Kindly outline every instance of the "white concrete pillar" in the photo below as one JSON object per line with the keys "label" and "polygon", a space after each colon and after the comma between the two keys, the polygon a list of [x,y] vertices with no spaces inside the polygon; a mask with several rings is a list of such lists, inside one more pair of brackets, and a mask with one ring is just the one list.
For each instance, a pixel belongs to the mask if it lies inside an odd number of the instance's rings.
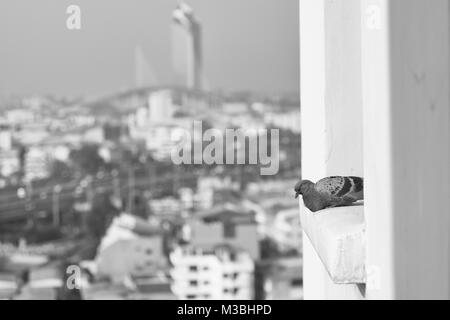
{"label": "white concrete pillar", "polygon": [[[302,178],[315,181],[329,175],[363,175],[362,130],[361,64],[360,4],[360,0],[300,0],[300,58],[302,121]],[[362,297],[362,291],[355,284],[339,285],[333,283],[305,233],[303,250],[304,260],[304,289],[305,299],[357,299]],[[301,204],[301,214],[306,214]]]}
{"label": "white concrete pillar", "polygon": [[362,0],[362,41],[364,140],[365,209],[367,226],[368,252],[367,264],[369,271],[367,297],[375,299],[450,298],[450,249],[449,245],[450,205],[449,64],[449,0]]}

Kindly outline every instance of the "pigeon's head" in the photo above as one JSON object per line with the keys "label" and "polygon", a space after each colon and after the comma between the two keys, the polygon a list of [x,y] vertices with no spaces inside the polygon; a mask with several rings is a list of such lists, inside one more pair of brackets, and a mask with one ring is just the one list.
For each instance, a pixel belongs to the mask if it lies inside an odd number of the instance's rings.
{"label": "pigeon's head", "polygon": [[297,183],[294,190],[295,190],[296,193],[295,198],[298,198],[299,195],[302,195],[307,192],[310,188],[314,186],[314,183],[308,180],[302,180]]}

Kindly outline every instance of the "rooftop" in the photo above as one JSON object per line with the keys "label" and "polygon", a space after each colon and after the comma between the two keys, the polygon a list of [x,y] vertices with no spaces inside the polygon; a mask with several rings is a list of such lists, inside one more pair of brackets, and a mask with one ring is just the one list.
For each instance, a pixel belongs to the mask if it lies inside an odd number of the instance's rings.
{"label": "rooftop", "polygon": [[203,222],[208,223],[213,223],[217,222],[239,224],[256,224],[255,212],[251,211],[240,206],[229,203],[225,203],[227,204],[216,206],[209,210],[200,213],[199,217]]}

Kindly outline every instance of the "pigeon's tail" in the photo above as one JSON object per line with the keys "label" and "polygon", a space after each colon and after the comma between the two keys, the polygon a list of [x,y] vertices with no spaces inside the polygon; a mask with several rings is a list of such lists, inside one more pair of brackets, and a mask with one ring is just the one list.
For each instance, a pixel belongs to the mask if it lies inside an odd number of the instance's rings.
{"label": "pigeon's tail", "polygon": [[352,185],[350,190],[347,195],[358,200],[363,200],[364,196],[364,190],[363,192],[364,187],[363,178],[357,177],[348,177]]}
{"label": "pigeon's tail", "polygon": [[357,177],[349,177],[352,183],[352,192],[358,192],[363,190],[363,178]]}

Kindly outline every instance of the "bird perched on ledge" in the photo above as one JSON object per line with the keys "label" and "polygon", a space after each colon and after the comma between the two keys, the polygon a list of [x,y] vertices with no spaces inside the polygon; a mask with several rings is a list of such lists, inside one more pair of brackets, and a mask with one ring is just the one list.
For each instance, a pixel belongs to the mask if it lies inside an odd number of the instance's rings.
{"label": "bird perched on ledge", "polygon": [[334,176],[321,179],[316,183],[306,180],[299,181],[295,186],[296,198],[300,195],[302,195],[305,206],[310,210],[314,212],[330,207],[347,206],[359,200],[363,200],[363,178],[357,177],[348,177]]}

